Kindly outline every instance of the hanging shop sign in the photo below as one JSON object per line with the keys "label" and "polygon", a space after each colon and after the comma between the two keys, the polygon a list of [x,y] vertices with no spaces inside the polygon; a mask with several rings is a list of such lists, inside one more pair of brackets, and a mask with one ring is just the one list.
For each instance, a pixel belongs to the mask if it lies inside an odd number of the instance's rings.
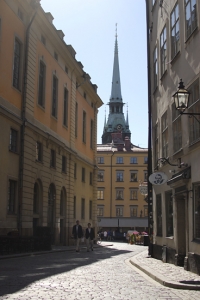
{"label": "hanging shop sign", "polygon": [[167,182],[168,178],[166,174],[162,172],[156,172],[154,173],[149,176],[149,181],[154,185],[161,185]]}
{"label": "hanging shop sign", "polygon": [[139,190],[142,195],[147,195],[148,193],[148,188],[147,184],[143,184],[139,185]]}

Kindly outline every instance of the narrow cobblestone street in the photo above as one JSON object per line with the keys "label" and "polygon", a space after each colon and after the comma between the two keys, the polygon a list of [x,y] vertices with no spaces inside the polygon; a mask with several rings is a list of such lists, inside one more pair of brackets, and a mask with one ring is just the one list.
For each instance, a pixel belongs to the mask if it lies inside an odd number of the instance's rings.
{"label": "narrow cobblestone street", "polygon": [[61,252],[6,259],[0,260],[0,299],[59,299],[80,300],[101,299],[108,300],[113,299],[120,300],[145,299],[143,300],[153,299],[189,299],[200,300],[200,291],[178,290],[165,287],[154,281],[133,266],[129,262],[130,258],[147,249],[143,246],[134,246],[123,243],[113,243],[113,246],[95,248],[93,252],[86,252],[85,248],[79,253],[72,251]]}

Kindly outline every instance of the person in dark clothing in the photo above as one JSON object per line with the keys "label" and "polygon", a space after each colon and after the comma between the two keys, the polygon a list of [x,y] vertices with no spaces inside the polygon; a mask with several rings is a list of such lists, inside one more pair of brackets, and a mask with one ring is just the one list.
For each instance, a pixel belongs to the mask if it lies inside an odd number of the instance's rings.
{"label": "person in dark clothing", "polygon": [[91,227],[91,223],[88,223],[88,228],[86,230],[85,235],[87,248],[87,252],[91,251],[90,250],[90,248],[93,252],[93,241],[95,236],[94,231],[95,230]]}
{"label": "person in dark clothing", "polygon": [[72,233],[73,236],[76,241],[76,252],[79,252],[80,250],[80,243],[81,239],[83,236],[83,232],[82,227],[79,223],[79,220],[77,220],[75,225],[73,226]]}

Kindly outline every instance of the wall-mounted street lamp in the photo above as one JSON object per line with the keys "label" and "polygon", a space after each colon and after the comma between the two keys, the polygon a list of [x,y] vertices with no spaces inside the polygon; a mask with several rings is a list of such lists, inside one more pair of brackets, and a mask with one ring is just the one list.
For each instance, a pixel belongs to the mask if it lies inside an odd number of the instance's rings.
{"label": "wall-mounted street lamp", "polygon": [[180,81],[178,88],[178,91],[173,95],[175,106],[175,108],[179,111],[181,115],[184,114],[188,114],[186,115],[193,116],[200,124],[200,121],[194,116],[196,115],[200,115],[200,113],[186,112],[184,111],[187,109],[188,109],[189,102],[189,98],[190,94],[187,89],[186,90],[182,80],[181,78]]}

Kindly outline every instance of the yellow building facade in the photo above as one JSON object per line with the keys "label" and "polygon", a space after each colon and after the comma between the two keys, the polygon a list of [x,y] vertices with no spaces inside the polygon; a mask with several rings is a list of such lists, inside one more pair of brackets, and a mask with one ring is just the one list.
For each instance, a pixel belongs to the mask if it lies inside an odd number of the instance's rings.
{"label": "yellow building facade", "polygon": [[0,179],[1,191],[0,214],[0,234],[5,234],[16,229],[22,235],[32,235],[36,232],[38,227],[46,227],[50,228],[53,244],[70,244],[71,229],[77,218],[85,228],[89,220],[96,227],[96,152],[97,112],[102,103],[97,93],[97,86],[90,81],[90,76],[83,70],[83,66],[76,58],[76,53],[72,46],[65,43],[63,30],[57,30],[53,24],[53,16],[49,13],[45,13],[40,5],[40,1],[32,0],[0,1],[0,134],[1,138],[0,149]]}

